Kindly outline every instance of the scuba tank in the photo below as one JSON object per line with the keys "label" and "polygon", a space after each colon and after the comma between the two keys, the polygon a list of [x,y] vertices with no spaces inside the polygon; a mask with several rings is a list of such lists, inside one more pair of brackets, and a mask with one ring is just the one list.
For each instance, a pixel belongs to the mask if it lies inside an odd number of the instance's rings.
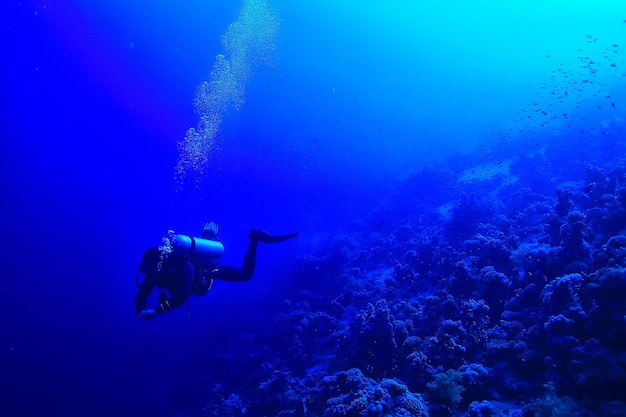
{"label": "scuba tank", "polygon": [[157,248],[151,248],[145,253],[136,276],[136,285],[141,286],[140,277],[141,274],[156,273],[160,273],[164,263],[170,255],[179,256],[186,258],[193,259],[193,262],[202,266],[210,265],[212,261],[219,258],[223,255],[224,249],[223,244],[215,240],[194,237],[187,235],[177,234],[172,230],[168,230],[167,235],[162,238],[162,244]]}
{"label": "scuba tank", "polygon": [[[193,283],[191,293],[197,296],[206,295],[210,290],[214,280],[208,278],[202,270],[202,265],[210,265],[210,261],[220,258],[223,254],[224,250],[223,244],[215,240],[193,237],[188,235],[176,234],[171,230],[167,232],[170,236],[169,240],[171,253],[194,259],[193,263],[200,266],[195,267]],[[191,297],[187,298],[187,319],[190,315],[190,303]],[[212,236],[216,236],[218,228],[216,229]],[[197,276],[201,277],[198,281]]]}
{"label": "scuba tank", "polygon": [[188,235],[176,234],[174,237],[172,244],[172,251],[177,254],[182,254],[196,258],[201,258],[209,260],[218,259],[223,255],[224,249],[223,244],[218,241],[194,237]]}

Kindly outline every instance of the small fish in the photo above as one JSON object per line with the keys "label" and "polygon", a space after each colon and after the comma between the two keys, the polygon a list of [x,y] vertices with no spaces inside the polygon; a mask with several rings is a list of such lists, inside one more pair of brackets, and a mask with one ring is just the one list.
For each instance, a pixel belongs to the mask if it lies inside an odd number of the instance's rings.
{"label": "small fish", "polygon": [[614,102],[611,103],[611,104],[614,109],[616,107]]}

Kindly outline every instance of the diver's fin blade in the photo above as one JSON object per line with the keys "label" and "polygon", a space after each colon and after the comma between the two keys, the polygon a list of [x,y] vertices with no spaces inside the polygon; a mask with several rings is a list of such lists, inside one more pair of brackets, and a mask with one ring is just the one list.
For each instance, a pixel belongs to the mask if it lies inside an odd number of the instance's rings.
{"label": "diver's fin blade", "polygon": [[297,237],[299,234],[299,232],[289,234],[281,235],[271,235],[264,231],[256,229],[251,229],[249,235],[249,239],[253,241],[269,244],[278,243],[290,239]]}

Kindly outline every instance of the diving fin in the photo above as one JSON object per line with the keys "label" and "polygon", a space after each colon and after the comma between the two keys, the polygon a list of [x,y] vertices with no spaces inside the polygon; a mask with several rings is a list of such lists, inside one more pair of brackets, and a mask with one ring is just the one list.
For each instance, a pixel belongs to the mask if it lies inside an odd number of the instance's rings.
{"label": "diving fin", "polygon": [[249,233],[249,239],[252,241],[270,244],[282,242],[289,239],[297,237],[299,234],[298,232],[289,234],[281,235],[271,235],[264,231],[257,229],[251,229]]}

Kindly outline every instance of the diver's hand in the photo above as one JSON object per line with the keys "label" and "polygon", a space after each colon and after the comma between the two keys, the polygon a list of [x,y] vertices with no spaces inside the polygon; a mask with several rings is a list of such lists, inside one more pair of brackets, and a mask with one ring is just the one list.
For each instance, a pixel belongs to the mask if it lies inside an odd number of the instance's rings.
{"label": "diver's hand", "polygon": [[153,309],[147,309],[142,311],[138,314],[138,318],[142,320],[146,320],[156,316],[156,311]]}

